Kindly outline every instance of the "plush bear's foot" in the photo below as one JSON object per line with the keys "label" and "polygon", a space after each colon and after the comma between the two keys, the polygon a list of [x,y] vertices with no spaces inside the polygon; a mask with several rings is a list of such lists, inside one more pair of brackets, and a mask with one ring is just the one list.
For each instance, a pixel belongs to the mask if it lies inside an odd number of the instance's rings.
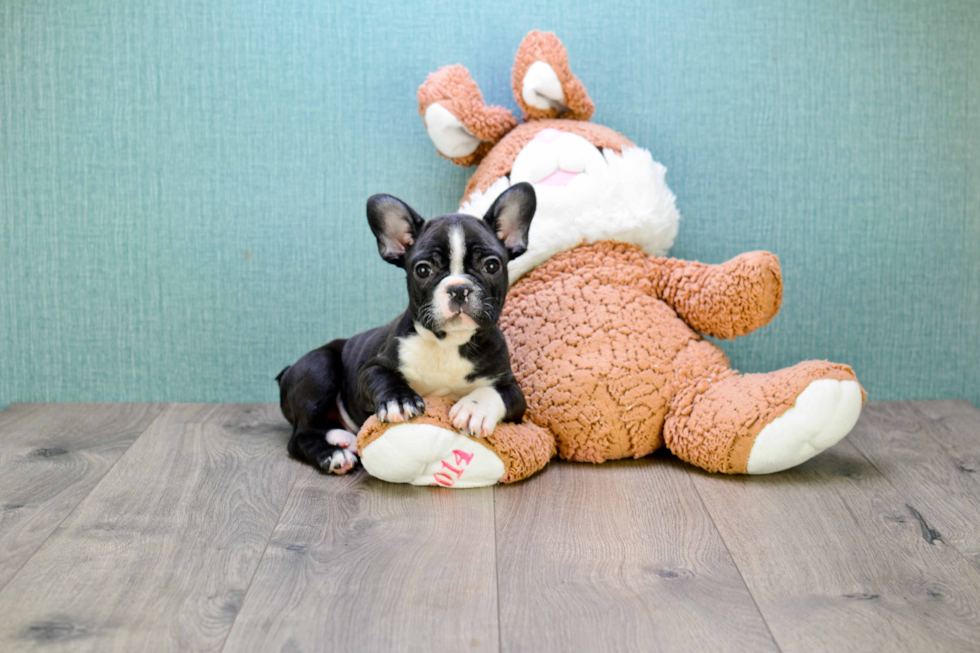
{"label": "plush bear's foot", "polygon": [[764,427],[756,437],[749,453],[746,470],[747,474],[766,474],[782,471],[800,464],[837,443],[851,431],[859,416],[862,404],[862,390],[857,381],[828,379],[812,381],[797,398],[794,406]]}
{"label": "plush bear's foot", "polygon": [[426,413],[405,424],[382,424],[373,416],[362,427],[357,443],[362,466],[373,476],[391,482],[459,488],[472,488],[516,481],[529,476],[545,465],[555,453],[554,439],[548,432],[532,424],[498,424],[492,435],[478,440],[461,434],[453,426],[448,415],[453,403],[443,398],[428,398],[426,402]]}
{"label": "plush bear's foot", "polygon": [[[800,464],[836,443],[850,431],[857,420],[865,395],[849,366],[822,361],[806,361],[795,366],[766,374],[739,375],[719,364],[697,366],[692,364],[688,368],[701,373],[689,375],[674,399],[664,429],[665,440],[669,449],[683,459],[709,471],[728,473],[766,474],[781,471]],[[718,362],[709,355],[713,350],[708,343],[698,342],[696,353],[709,362]]]}
{"label": "plush bear's foot", "polygon": [[494,485],[504,476],[505,468],[500,458],[490,450],[468,437],[435,425],[409,423],[387,429],[381,436],[366,446],[361,456],[361,462],[371,475],[389,482],[417,485],[441,485],[446,487],[467,488]]}

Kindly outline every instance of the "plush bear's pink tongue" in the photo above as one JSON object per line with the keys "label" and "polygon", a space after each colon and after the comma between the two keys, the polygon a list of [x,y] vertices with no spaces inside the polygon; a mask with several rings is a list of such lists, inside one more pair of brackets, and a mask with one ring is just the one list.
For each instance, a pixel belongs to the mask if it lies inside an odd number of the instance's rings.
{"label": "plush bear's pink tongue", "polygon": [[[537,184],[562,187],[568,185],[574,177],[580,173],[564,171],[560,169],[537,182]],[[554,128],[546,128],[535,135],[533,141],[545,144],[552,144],[559,140],[564,133]]]}
{"label": "plush bear's pink tongue", "polygon": [[570,172],[562,170],[558,170],[536,183],[541,185],[560,186],[567,186],[575,176],[581,173]]}

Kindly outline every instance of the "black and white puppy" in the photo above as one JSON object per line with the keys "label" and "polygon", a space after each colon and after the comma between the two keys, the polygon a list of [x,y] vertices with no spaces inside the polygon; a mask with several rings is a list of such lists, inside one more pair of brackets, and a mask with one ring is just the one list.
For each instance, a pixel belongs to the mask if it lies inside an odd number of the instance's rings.
{"label": "black and white puppy", "polygon": [[537,205],[532,185],[520,182],[498,197],[482,220],[463,214],[442,215],[427,222],[410,207],[391,195],[372,195],[367,204],[368,221],[383,259],[407,270],[408,309],[389,324],[343,339],[335,340],[303,356],[279,375],[282,413],[293,426],[288,453],[327,472],[344,474],[358,465],[355,433],[372,413],[383,422],[403,422],[425,412],[422,395],[447,396],[458,400],[449,413],[455,427],[472,436],[488,436],[499,421],[521,421],[526,410],[525,398],[512,373],[506,341],[496,325],[508,290],[507,262],[526,251],[528,231]]}

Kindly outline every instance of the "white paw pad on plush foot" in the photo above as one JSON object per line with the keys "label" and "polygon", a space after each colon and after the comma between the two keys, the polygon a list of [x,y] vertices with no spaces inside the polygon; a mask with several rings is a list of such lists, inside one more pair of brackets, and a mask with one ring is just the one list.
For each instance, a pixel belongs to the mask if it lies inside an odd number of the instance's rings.
{"label": "white paw pad on plush foot", "polygon": [[797,398],[794,406],[763,428],[756,438],[748,455],[747,474],[766,474],[782,471],[800,464],[837,443],[851,431],[859,416],[862,404],[862,394],[860,386],[856,381],[840,381],[832,379],[824,379],[811,382]]}
{"label": "white paw pad on plush foot", "polygon": [[389,482],[417,485],[433,485],[456,488],[469,488],[495,485],[505,474],[504,464],[498,456],[486,447],[458,433],[434,425],[413,423],[391,427],[361,451],[361,462],[370,475]]}
{"label": "white paw pad on plush foot", "polygon": [[450,411],[449,416],[454,426],[462,432],[475,437],[486,437],[491,435],[496,425],[503,417],[506,410],[500,394],[493,387],[484,387],[471,392],[456,403]]}

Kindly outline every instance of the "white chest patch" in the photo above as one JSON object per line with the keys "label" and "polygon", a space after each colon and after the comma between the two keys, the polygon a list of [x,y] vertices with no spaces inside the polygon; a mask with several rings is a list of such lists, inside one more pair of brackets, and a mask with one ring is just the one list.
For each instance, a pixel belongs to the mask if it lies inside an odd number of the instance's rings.
{"label": "white chest patch", "polygon": [[491,384],[491,379],[480,378],[472,382],[467,381],[467,376],[473,372],[473,364],[459,354],[459,346],[466,343],[472,335],[472,331],[467,330],[448,334],[443,340],[439,340],[432,332],[416,325],[417,334],[401,339],[399,350],[399,370],[408,382],[411,388],[424,397],[428,395],[443,396],[458,400],[474,390]]}

